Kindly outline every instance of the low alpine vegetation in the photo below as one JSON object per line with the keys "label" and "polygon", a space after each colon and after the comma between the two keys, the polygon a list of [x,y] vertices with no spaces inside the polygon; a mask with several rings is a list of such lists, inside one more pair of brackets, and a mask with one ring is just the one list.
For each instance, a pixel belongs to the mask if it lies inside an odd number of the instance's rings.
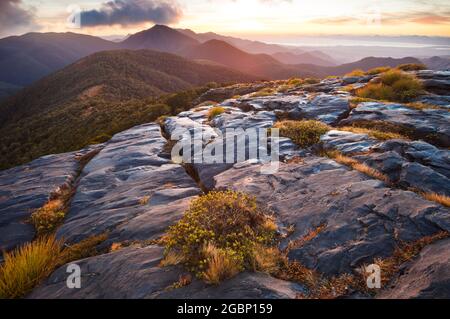
{"label": "low alpine vegetation", "polygon": [[368,75],[376,75],[387,72],[391,70],[391,68],[387,66],[383,67],[378,67],[371,69],[368,71],[367,72]]}
{"label": "low alpine vegetation", "polygon": [[420,64],[412,63],[410,64],[402,64],[398,66],[397,65],[397,69],[404,71],[415,71],[424,70],[428,68],[423,64]]}
{"label": "low alpine vegetation", "polygon": [[162,266],[167,266],[173,264],[184,264],[189,270],[207,282],[214,284],[231,277],[246,269],[254,270],[256,264],[261,265],[261,257],[255,262],[255,254],[259,256],[261,251],[265,251],[273,245],[276,239],[277,228],[271,217],[257,204],[254,198],[243,193],[228,190],[211,192],[194,200],[182,219],[176,224],[171,226],[164,240],[166,247],[165,258],[162,262]]}
{"label": "low alpine vegetation", "polygon": [[381,74],[381,83],[375,84],[370,84],[356,91],[356,95],[362,98],[366,98],[396,102],[409,102],[423,93],[423,85],[413,76],[397,70],[392,70]]}
{"label": "low alpine vegetation", "polygon": [[11,252],[4,254],[4,262],[0,268],[0,299],[10,299],[22,297],[49,275],[57,265],[62,248],[62,242],[56,240],[54,236],[40,238],[31,243],[28,243],[21,247]]}
{"label": "low alpine vegetation", "polygon": [[382,131],[375,129],[364,128],[352,126],[348,126],[346,127],[340,127],[339,130],[351,132],[358,134],[366,134],[370,137],[380,140],[399,139],[407,139],[406,137],[400,134],[396,133]]}
{"label": "low alpine vegetation", "polygon": [[356,69],[351,72],[346,74],[345,76],[348,77],[358,77],[365,76],[365,72],[364,71],[360,69]]}
{"label": "low alpine vegetation", "polygon": [[331,129],[329,126],[319,121],[312,120],[296,121],[287,120],[276,123],[274,127],[280,130],[280,135],[291,139],[295,143],[301,147],[306,148],[320,142],[320,137]]}
{"label": "low alpine vegetation", "polygon": [[385,175],[375,169],[370,167],[363,163],[361,163],[355,159],[344,155],[338,151],[332,151],[325,154],[337,162],[350,167],[353,169],[358,171],[373,178],[380,180],[386,183],[389,183],[389,178]]}
{"label": "low alpine vegetation", "polygon": [[208,111],[208,119],[211,120],[220,115],[224,113],[225,111],[226,110],[222,107],[217,106],[212,108]]}
{"label": "low alpine vegetation", "polygon": [[74,245],[64,247],[63,241],[55,239],[55,235],[43,236],[12,251],[4,254],[4,262],[0,267],[0,299],[9,299],[20,298],[24,296],[28,293],[43,280],[49,276],[56,268],[72,261],[83,259],[98,254],[96,246],[106,240],[107,234],[90,237]]}

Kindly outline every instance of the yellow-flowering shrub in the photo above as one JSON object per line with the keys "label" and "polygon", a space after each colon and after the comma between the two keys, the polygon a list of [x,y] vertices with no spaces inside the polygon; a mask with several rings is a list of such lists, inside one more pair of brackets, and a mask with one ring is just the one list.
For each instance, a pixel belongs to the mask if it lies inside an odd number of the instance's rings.
{"label": "yellow-flowering shrub", "polygon": [[[180,255],[184,258],[179,258],[189,269],[200,277],[211,283],[216,283],[246,269],[253,269],[254,248],[258,245],[269,246],[274,242],[277,229],[269,216],[258,206],[254,198],[243,193],[231,191],[213,191],[194,200],[182,219],[176,224],[170,227],[165,239],[166,249],[166,256]],[[163,261],[163,265],[168,265]]]}

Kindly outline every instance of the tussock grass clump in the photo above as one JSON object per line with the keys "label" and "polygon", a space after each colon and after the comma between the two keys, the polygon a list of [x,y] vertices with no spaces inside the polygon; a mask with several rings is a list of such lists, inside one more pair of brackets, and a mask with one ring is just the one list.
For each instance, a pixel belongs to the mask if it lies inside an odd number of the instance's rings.
{"label": "tussock grass clump", "polygon": [[312,120],[296,121],[287,120],[276,123],[274,127],[280,130],[280,135],[286,137],[290,138],[296,144],[303,148],[309,147],[315,144],[320,142],[320,137],[331,129],[329,126],[319,121]]}
{"label": "tussock grass clump", "polygon": [[225,111],[226,110],[222,107],[212,107],[208,112],[208,119],[211,120],[220,115],[224,113]]}
{"label": "tussock grass clump", "polygon": [[420,64],[412,63],[410,64],[402,64],[398,66],[397,65],[397,69],[404,71],[415,71],[424,70],[428,68],[423,64]]}
{"label": "tussock grass clump", "polygon": [[95,247],[108,238],[106,234],[103,235],[91,237],[77,244],[70,246],[64,248],[62,240],[57,240],[54,235],[48,236],[43,236],[12,251],[4,254],[4,262],[0,267],[0,298],[11,299],[23,297],[48,276],[58,267],[70,262],[99,254]]}
{"label": "tussock grass clump", "polygon": [[304,84],[316,84],[320,82],[320,80],[316,78],[307,78],[304,80]]}
{"label": "tussock grass clump", "polygon": [[4,254],[4,262],[0,267],[0,298],[5,299],[10,299],[23,297],[44,279],[49,276],[58,263],[62,247],[62,242],[55,239],[54,236],[40,238],[33,242],[25,245],[11,252]]}
{"label": "tussock grass clump", "polygon": [[362,70],[360,69],[356,69],[351,72],[346,74],[345,76],[348,77],[358,77],[366,75],[364,74],[366,73]]}
{"label": "tussock grass clump", "polygon": [[287,81],[287,85],[296,87],[304,84],[304,80],[300,78],[292,78]]}
{"label": "tussock grass clump", "polygon": [[367,71],[367,74],[370,75],[376,75],[387,72],[391,70],[391,67],[386,66],[384,67],[379,67],[373,68]]}
{"label": "tussock grass clump", "polygon": [[409,102],[423,93],[423,85],[413,76],[397,70],[392,70],[381,74],[381,83],[377,84],[370,84],[356,91],[356,95],[362,98],[366,98],[396,102]]}
{"label": "tussock grass clump", "polygon": [[380,140],[399,139],[406,139],[408,138],[400,134],[396,133],[382,131],[375,129],[363,128],[351,126],[346,126],[348,127],[340,127],[339,130],[351,132],[358,134],[366,134],[370,137]]}
{"label": "tussock grass clump", "polygon": [[270,96],[275,94],[278,92],[275,89],[271,88],[265,88],[261,90],[252,94],[251,93],[251,97],[261,97]]}
{"label": "tussock grass clump", "polygon": [[272,221],[271,217],[260,208],[253,197],[242,193],[231,191],[215,191],[194,200],[182,219],[176,224],[170,227],[168,232],[164,239],[166,247],[165,258],[162,262],[163,266],[181,262],[199,277],[210,283],[216,284],[246,269],[253,269],[255,249],[261,246],[268,247],[274,243],[277,228]]}

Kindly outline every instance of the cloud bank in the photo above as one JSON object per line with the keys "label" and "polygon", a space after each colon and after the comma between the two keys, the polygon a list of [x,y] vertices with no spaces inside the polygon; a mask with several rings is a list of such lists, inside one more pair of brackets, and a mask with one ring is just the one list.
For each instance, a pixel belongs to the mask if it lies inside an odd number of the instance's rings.
{"label": "cloud bank", "polygon": [[23,29],[27,27],[31,27],[35,25],[34,16],[32,11],[23,7],[22,6],[22,0],[0,0],[0,34],[7,32],[12,32],[17,31]]}
{"label": "cloud bank", "polygon": [[81,26],[95,26],[118,25],[125,26],[147,22],[150,22],[162,24],[170,24],[178,21],[182,14],[181,10],[177,3],[173,1],[151,0],[114,0],[104,3],[98,10],[81,11]]}

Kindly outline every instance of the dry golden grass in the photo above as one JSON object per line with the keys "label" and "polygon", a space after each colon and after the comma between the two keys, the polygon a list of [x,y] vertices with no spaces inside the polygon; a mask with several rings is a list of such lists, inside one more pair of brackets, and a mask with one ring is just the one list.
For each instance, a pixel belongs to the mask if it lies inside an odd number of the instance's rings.
{"label": "dry golden grass", "polygon": [[[449,237],[450,235],[448,232],[443,231],[437,233],[433,235],[424,237],[416,241],[409,243],[404,243],[400,244],[398,248],[394,252],[392,256],[384,259],[378,258],[373,262],[381,268],[381,277],[382,287],[385,287],[391,280],[396,273],[398,273],[401,265],[411,260],[417,256],[423,248],[435,242]],[[365,270],[366,266],[363,266],[361,273],[366,274]]]}
{"label": "dry golden grass", "polygon": [[315,238],[322,232],[326,229],[326,224],[321,224],[321,225],[311,230],[304,236],[298,239],[292,241],[288,243],[287,251],[291,250],[292,249],[296,249],[300,248],[306,244],[308,242]]}
{"label": "dry golden grass", "polygon": [[397,133],[387,132],[374,129],[364,128],[353,126],[349,126],[345,127],[340,127],[339,130],[351,132],[358,134],[366,134],[370,137],[380,140],[399,139],[407,139],[407,137]]}
{"label": "dry golden grass", "polygon": [[105,241],[108,237],[107,233],[96,236],[92,236],[76,244],[66,247],[61,253],[58,259],[58,266],[63,265],[72,261],[79,260],[93,256],[98,255],[99,251],[97,250],[97,246]]}
{"label": "dry golden grass", "polygon": [[345,76],[350,77],[358,77],[366,75],[364,74],[366,73],[362,70],[360,69],[356,69],[351,72],[346,74]]}
{"label": "dry golden grass", "polygon": [[409,63],[411,64],[402,64],[396,67],[398,69],[404,71],[415,71],[424,70],[428,68],[423,64]]}
{"label": "dry golden grass", "polygon": [[120,243],[113,243],[110,248],[110,252],[114,252],[122,249],[123,247],[124,246]]}
{"label": "dry golden grass", "polygon": [[211,120],[220,115],[224,113],[225,111],[225,109],[223,107],[217,106],[212,108],[208,111],[208,120]]}
{"label": "dry golden grass", "polygon": [[151,197],[147,195],[148,196],[145,196],[140,199],[139,200],[139,204],[143,206],[148,204],[149,201]]}
{"label": "dry golden grass", "polygon": [[159,265],[159,267],[165,267],[178,265],[184,263],[185,259],[184,255],[181,253],[172,250],[168,252],[161,261]]}
{"label": "dry golden grass", "polygon": [[254,270],[270,274],[277,272],[280,268],[280,264],[282,263],[282,255],[277,247],[268,247],[261,245],[257,245],[253,250],[253,254]]}
{"label": "dry golden grass", "polygon": [[344,155],[337,151],[332,151],[330,152],[326,152],[326,155],[331,158],[337,162],[350,167],[362,173],[374,178],[382,181],[389,184],[389,178],[385,175],[375,169],[370,167],[365,164],[361,163],[354,159],[350,157]]}
{"label": "dry golden grass", "polygon": [[433,201],[443,205],[443,206],[450,207],[450,197],[445,195],[434,193],[422,193],[422,196],[426,199],[430,201]]}
{"label": "dry golden grass", "polygon": [[378,67],[371,69],[368,71],[367,72],[368,75],[375,75],[387,72],[391,70],[391,67],[386,66],[384,67]]}
{"label": "dry golden grass", "polygon": [[238,274],[241,270],[239,266],[235,261],[228,251],[221,249],[217,248],[211,244],[207,244],[203,249],[203,254],[206,258],[207,262],[207,267],[203,274],[203,277],[205,281],[211,284],[218,284],[222,281],[233,277]]}
{"label": "dry golden grass", "polygon": [[0,299],[6,299],[19,298],[24,296],[29,292],[44,279],[49,276],[58,263],[62,247],[62,242],[55,239],[54,235],[40,238],[4,255],[4,262],[0,267]]}
{"label": "dry golden grass", "polygon": [[270,96],[275,94],[278,92],[274,89],[272,88],[265,88],[261,90],[252,94],[251,93],[251,97],[261,97]]}
{"label": "dry golden grass", "polygon": [[363,98],[369,98],[383,101],[400,102],[409,102],[420,95],[424,92],[422,83],[414,76],[397,70],[391,70],[380,75],[381,83],[375,84],[376,83],[371,83],[355,91],[357,96]]}
{"label": "dry golden grass", "polygon": [[182,274],[184,275],[180,275],[178,281],[174,283],[165,289],[166,291],[170,291],[176,289],[177,289],[190,285],[192,282],[192,276],[189,274]]}

